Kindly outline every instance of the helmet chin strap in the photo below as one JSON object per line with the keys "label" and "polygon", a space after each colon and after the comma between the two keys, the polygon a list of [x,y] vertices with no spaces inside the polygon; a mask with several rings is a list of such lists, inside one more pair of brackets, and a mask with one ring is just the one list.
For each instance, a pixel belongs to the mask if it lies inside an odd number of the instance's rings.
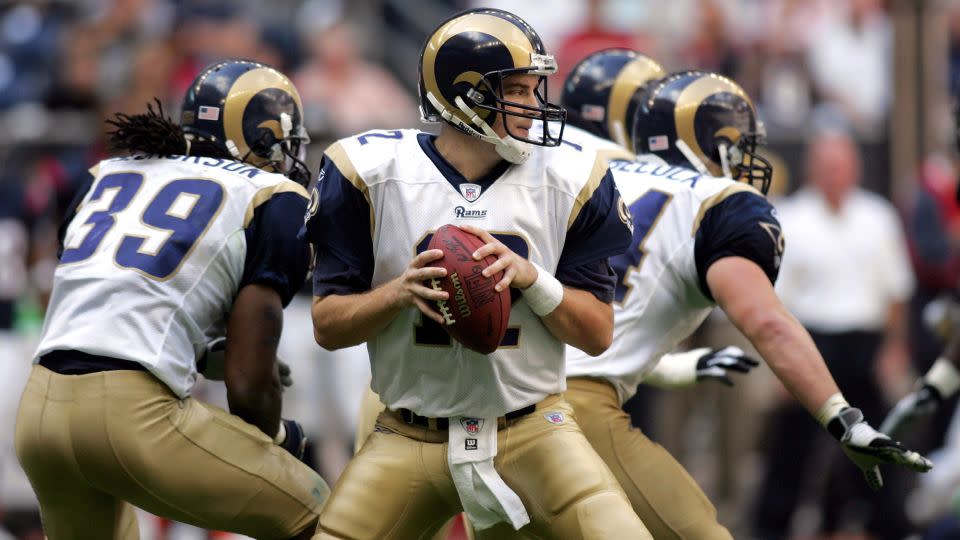
{"label": "helmet chin strap", "polygon": [[731,170],[729,164],[728,153],[727,155],[728,148],[726,144],[720,143],[718,146],[718,150],[720,154],[721,164],[722,171],[724,176],[728,178],[732,178]]}
{"label": "helmet chin strap", "polygon": [[470,120],[482,130],[482,133],[444,108],[432,93],[428,91],[427,98],[436,110],[440,112],[442,118],[453,124],[466,133],[488,143],[493,144],[498,154],[504,159],[515,164],[521,164],[529,158],[532,152],[530,144],[519,141],[509,136],[503,137],[498,136],[494,130],[468,106],[460,96],[456,97],[455,104]]}
{"label": "helmet chin strap", "polygon": [[675,143],[677,147],[688,161],[693,165],[695,169],[703,175],[709,176],[710,172],[702,161],[682,139],[678,138]]}

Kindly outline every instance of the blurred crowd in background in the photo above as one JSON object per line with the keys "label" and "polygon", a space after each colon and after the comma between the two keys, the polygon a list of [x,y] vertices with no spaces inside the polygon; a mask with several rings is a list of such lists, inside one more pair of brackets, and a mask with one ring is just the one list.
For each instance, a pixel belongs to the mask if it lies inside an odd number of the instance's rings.
{"label": "blurred crowd in background", "polygon": [[[115,112],[138,113],[156,96],[174,119],[187,84],[208,63],[226,57],[255,59],[290,74],[301,93],[311,138],[307,161],[315,170],[327,142],[371,128],[420,127],[416,93],[418,53],[428,32],[457,10],[481,6],[504,8],[529,21],[558,60],[561,72],[549,81],[551,97],[558,99],[565,73],[586,54],[612,46],[635,48],[662,63],[668,71],[703,69],[723,73],[738,81],[753,98],[766,125],[776,176],[772,197],[782,198],[787,247],[780,291],[810,330],[830,335],[872,331],[880,340],[869,352],[842,350],[824,354],[843,391],[850,393],[838,371],[845,365],[853,385],[866,380],[878,404],[866,416],[874,424],[931,364],[942,346],[931,302],[954,293],[960,283],[960,210],[954,200],[958,165],[950,103],[960,91],[960,0],[352,0],[205,1],[201,0],[39,0],[1,4],[0,17],[0,538],[42,538],[32,492],[18,467],[12,443],[17,400],[30,363],[56,261],[56,232],[60,215],[93,164],[106,156],[103,121]],[[959,538],[960,503],[946,487],[960,485],[960,427],[950,426],[955,400],[931,423],[909,434],[906,441],[925,454],[950,444],[927,479],[886,471],[888,488],[883,498],[848,492],[819,473],[841,459],[840,453],[795,405],[764,366],[729,389],[716,386],[669,392],[644,389],[628,406],[637,423],[686,465],[718,508],[720,521],[738,538],[814,538],[827,520],[850,538]],[[332,485],[352,452],[355,418],[370,373],[363,347],[333,354],[316,347],[310,329],[308,289],[287,310],[282,355],[292,366],[296,385],[285,393],[285,415],[300,420],[312,436],[313,464]],[[842,218],[844,201],[865,197],[890,227],[886,233],[847,216],[823,227],[789,227],[811,217],[805,197],[814,191],[834,202]],[[839,273],[854,283],[873,282],[874,311],[822,318],[810,296],[859,305],[858,291],[830,282]],[[711,318],[689,345],[744,343],[720,315]],[[201,533],[144,520],[144,538],[203,538]],[[823,257],[815,246],[846,242],[827,265],[802,260]],[[222,402],[222,390],[209,383],[205,398]],[[868,534],[877,519],[889,534]]]}

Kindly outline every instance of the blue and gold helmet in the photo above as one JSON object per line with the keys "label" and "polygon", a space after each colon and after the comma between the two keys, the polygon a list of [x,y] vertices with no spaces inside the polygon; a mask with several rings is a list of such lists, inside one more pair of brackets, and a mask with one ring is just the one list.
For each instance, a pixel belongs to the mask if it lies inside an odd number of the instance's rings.
{"label": "blue and gold helmet", "polygon": [[239,60],[226,60],[211,65],[202,70],[191,84],[184,99],[181,116],[181,128],[191,142],[200,142],[215,147],[226,155],[268,171],[281,173],[304,185],[309,181],[309,173],[303,163],[308,136],[303,124],[303,110],[300,96],[291,81],[279,71],[258,62]]}
{"label": "blue and gold helmet", "polygon": [[[528,144],[555,146],[561,142],[565,115],[563,108],[546,101],[546,77],[557,71],[555,58],[546,52],[538,34],[522,19],[508,12],[496,9],[478,8],[459,13],[442,23],[428,38],[421,52],[419,68],[419,95],[422,118],[428,122],[446,121],[463,131],[495,145],[501,156],[513,162],[521,162],[529,156]],[[539,76],[537,92],[538,106],[527,106],[505,100],[502,87],[503,78],[517,74],[529,74]],[[507,130],[508,136],[501,138],[491,128],[498,114],[523,116],[542,121],[538,134],[523,138]],[[507,111],[506,105],[523,112]]]}
{"label": "blue and gold helmet", "polygon": [[612,48],[596,52],[581,60],[570,72],[564,84],[561,104],[567,112],[567,121],[571,124],[603,138],[609,139],[633,151],[632,123],[637,105],[642,101],[642,95],[651,82],[668,74],[662,66],[651,58],[633,50],[621,48]]}
{"label": "blue and gold helmet", "polygon": [[642,104],[637,108],[634,126],[635,153],[654,153],[669,163],[693,167],[703,173],[747,182],[765,194],[769,188],[773,171],[770,162],[757,154],[757,147],[765,143],[765,131],[751,99],[737,83],[719,74],[697,71],[686,71],[670,75],[652,84]]}

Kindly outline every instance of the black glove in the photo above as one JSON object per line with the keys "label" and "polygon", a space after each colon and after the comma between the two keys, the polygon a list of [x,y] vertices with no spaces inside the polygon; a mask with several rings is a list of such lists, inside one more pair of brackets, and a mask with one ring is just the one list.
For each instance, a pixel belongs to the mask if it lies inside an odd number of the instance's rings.
{"label": "black glove", "polygon": [[728,346],[719,350],[714,350],[700,357],[697,362],[696,371],[696,381],[711,380],[716,380],[728,386],[735,385],[727,373],[732,371],[746,374],[753,368],[758,366],[759,362],[745,354],[740,348],[733,346]]}
{"label": "black glove", "polygon": [[880,489],[883,483],[878,464],[892,464],[904,466],[914,471],[925,472],[932,468],[932,462],[915,452],[903,447],[900,443],[877,431],[866,422],[861,411],[852,407],[845,407],[826,423],[827,430],[840,442],[845,453],[863,472],[867,482],[874,490]]}
{"label": "black glove", "polygon": [[302,427],[299,423],[293,420],[285,419],[280,419],[285,432],[285,439],[277,444],[289,452],[299,460],[303,461],[307,439]]}
{"label": "black glove", "polygon": [[290,366],[281,360],[282,359],[277,358],[278,369],[281,386],[281,391],[293,385],[292,372]]}

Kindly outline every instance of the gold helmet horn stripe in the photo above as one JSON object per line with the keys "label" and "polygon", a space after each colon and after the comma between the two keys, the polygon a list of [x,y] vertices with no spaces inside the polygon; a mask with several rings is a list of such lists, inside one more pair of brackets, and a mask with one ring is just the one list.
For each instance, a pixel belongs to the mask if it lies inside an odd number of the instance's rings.
{"label": "gold helmet horn stripe", "polygon": [[742,98],[752,107],[750,99],[740,87],[724,77],[713,74],[707,74],[698,78],[683,89],[677,99],[675,110],[675,122],[678,138],[683,140],[697,155],[705,158],[705,165],[713,176],[722,176],[722,170],[721,165],[710,159],[700,146],[696,136],[695,123],[696,114],[704,99],[716,93],[723,92],[732,93]]}
{"label": "gold helmet horn stripe", "polygon": [[724,137],[728,139],[734,143],[738,141],[742,135],[739,129],[732,126],[725,126],[715,132],[713,136],[720,137]]}
{"label": "gold helmet horn stripe", "polygon": [[[533,44],[522,30],[510,21],[494,15],[479,13],[470,13],[463,16],[452,19],[435,31],[427,43],[423,56],[423,68],[424,85],[427,91],[433,94],[445,108],[466,122],[470,122],[460,110],[460,109],[449,102],[439,89],[436,77],[435,65],[438,51],[452,37],[466,31],[481,32],[495,37],[505,44],[511,55],[515,66],[529,66],[531,60],[530,55],[534,50]],[[477,72],[467,72],[455,78],[455,83],[464,80],[476,83],[467,77]]]}
{"label": "gold helmet horn stripe", "polygon": [[[291,81],[272,68],[260,67],[246,72],[238,77],[230,89],[225,100],[223,113],[224,131],[226,138],[233,141],[241,155],[245,155],[250,149],[243,135],[243,115],[247,106],[254,96],[266,89],[275,88],[284,91],[293,97],[302,119],[302,103],[298,93]],[[279,121],[266,121],[257,126],[271,129],[279,140],[282,136]]]}
{"label": "gold helmet horn stripe", "polygon": [[636,90],[644,84],[654,79],[661,78],[667,74],[661,65],[649,58],[641,56],[624,65],[612,84],[607,107],[607,130],[613,140],[622,146],[633,149],[632,134],[626,132],[626,114],[629,103]]}

